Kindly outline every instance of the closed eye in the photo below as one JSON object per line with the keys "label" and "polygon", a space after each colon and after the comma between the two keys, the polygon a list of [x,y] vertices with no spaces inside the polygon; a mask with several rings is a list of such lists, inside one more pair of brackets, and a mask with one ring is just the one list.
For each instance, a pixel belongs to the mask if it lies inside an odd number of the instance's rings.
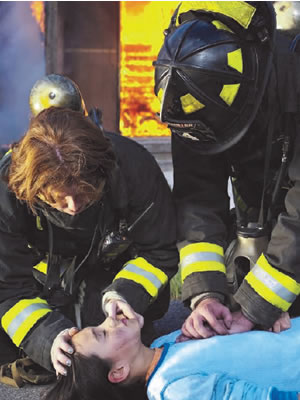
{"label": "closed eye", "polygon": [[93,336],[95,340],[99,342],[100,341],[104,339],[105,339],[106,335],[106,331],[104,330],[100,331],[95,329],[90,330],[92,331]]}

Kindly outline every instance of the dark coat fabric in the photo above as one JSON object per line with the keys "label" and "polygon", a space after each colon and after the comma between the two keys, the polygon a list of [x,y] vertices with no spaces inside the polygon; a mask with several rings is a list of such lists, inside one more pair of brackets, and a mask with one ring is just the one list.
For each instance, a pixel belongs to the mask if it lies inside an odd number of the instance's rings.
{"label": "dark coat fabric", "polygon": [[[3,178],[0,182],[0,321],[4,330],[18,336],[16,325],[21,322],[15,316],[18,312],[18,304],[20,304],[29,324],[25,326],[26,335],[20,332],[21,341],[18,346],[37,363],[51,370],[50,351],[54,339],[59,332],[75,325],[74,303],[80,304],[82,322],[83,326],[99,323],[104,319],[101,304],[102,294],[106,291],[118,291],[138,313],[147,314],[150,310],[155,309],[150,318],[154,319],[160,317],[167,309],[169,301],[169,287],[167,282],[161,287],[157,298],[149,293],[138,279],[125,277],[114,279],[125,263],[138,257],[158,273],[162,273],[168,280],[177,272],[178,254],[176,247],[176,221],[174,208],[169,187],[159,167],[153,157],[141,146],[132,140],[113,133],[106,133],[112,143],[117,159],[117,166],[105,188],[103,197],[78,215],[72,216],[58,211],[43,203],[37,205],[37,216],[33,215],[25,203],[18,201],[13,193],[9,191]],[[104,257],[101,252],[101,244],[105,235],[119,230],[120,220],[125,220],[130,227],[152,203],[154,203],[127,235],[130,245],[116,254]],[[33,299],[39,299],[46,314],[31,321],[26,313],[26,301],[33,307]],[[48,253],[52,246],[52,264],[50,272],[33,269]],[[1,159],[0,174],[4,179],[10,165],[10,154]],[[45,283],[50,286],[50,290],[44,288]],[[69,266],[68,260],[74,261]]]}
{"label": "dark coat fabric", "polygon": [[[228,181],[231,177],[241,214],[245,224],[258,221],[265,179],[265,191],[264,212],[265,218],[272,202],[272,198],[282,160],[284,137],[288,136],[290,141],[287,172],[281,183],[276,202],[271,206],[272,220],[269,232],[269,243],[264,255],[270,265],[284,277],[291,277],[297,287],[295,293],[299,292],[300,274],[300,153],[299,120],[297,113],[292,113],[291,123],[286,125],[288,103],[297,87],[296,79],[287,91],[282,82],[288,72],[281,66],[293,57],[295,63],[299,66],[299,56],[295,54],[291,55],[288,49],[287,39],[281,37],[280,42],[283,53],[278,52],[281,62],[280,68],[276,67],[280,78],[277,83],[269,82],[268,87],[275,86],[275,94],[272,101],[265,96],[254,121],[243,139],[229,150],[220,154],[203,156],[199,154],[192,140],[182,139],[177,133],[172,134],[172,149],[174,168],[174,194],[177,210],[178,231],[180,248],[192,243],[210,243],[221,246],[225,251],[232,239],[232,235],[235,228],[229,206]],[[251,321],[265,327],[271,327],[283,310],[266,300],[244,280],[234,298]],[[183,285],[183,300],[188,303],[194,296],[212,292],[228,297],[226,274],[216,271],[191,272],[186,278]],[[274,127],[270,144],[267,138],[270,115],[274,118]],[[268,145],[271,145],[270,165],[265,176],[265,162]]]}

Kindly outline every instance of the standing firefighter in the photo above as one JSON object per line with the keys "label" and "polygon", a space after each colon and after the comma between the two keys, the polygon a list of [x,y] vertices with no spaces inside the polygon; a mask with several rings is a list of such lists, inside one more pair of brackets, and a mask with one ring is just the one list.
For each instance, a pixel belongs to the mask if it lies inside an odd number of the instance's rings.
{"label": "standing firefighter", "polygon": [[[238,308],[238,331],[247,331],[255,325],[278,332],[290,326],[288,312],[300,292],[300,140],[297,116],[299,80],[299,57],[296,53],[297,39],[290,42],[288,37],[276,31],[275,16],[271,2],[201,2],[183,2],[177,9],[165,34],[165,40],[155,63],[155,92],[161,102],[160,118],[172,130],[172,148],[174,167],[174,195],[176,199],[183,298],[194,310],[181,328],[187,337],[208,337],[215,334],[226,334],[232,322],[231,308]],[[232,183],[235,205],[235,217],[231,216],[227,188],[229,177]]]}
{"label": "standing firefighter", "polygon": [[[11,362],[24,353],[40,365],[51,371],[55,367],[56,371],[65,374],[69,360],[64,352],[72,351],[69,341],[70,337],[76,330],[71,328],[97,324],[105,318],[105,314],[114,315],[120,311],[129,316],[137,312],[144,315],[147,328],[153,320],[159,318],[166,312],[169,302],[169,279],[176,273],[178,261],[174,209],[168,184],[154,159],[144,148],[133,141],[116,134],[105,132],[85,115],[83,103],[79,91],[71,92],[77,86],[66,78],[52,75],[38,82],[32,93],[33,116],[28,130],[24,136],[1,161],[0,208],[0,364]],[[7,368],[2,368],[2,374],[8,377]],[[39,101],[45,110],[39,110]],[[64,92],[71,93],[71,97],[65,96]]]}

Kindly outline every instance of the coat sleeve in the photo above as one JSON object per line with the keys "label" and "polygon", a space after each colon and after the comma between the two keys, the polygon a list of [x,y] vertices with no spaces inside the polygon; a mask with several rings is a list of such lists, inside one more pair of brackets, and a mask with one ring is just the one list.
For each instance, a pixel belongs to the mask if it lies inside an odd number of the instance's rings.
{"label": "coat sleeve", "polygon": [[286,211],[280,214],[273,230],[271,238],[266,253],[261,255],[253,269],[247,275],[235,296],[237,302],[241,304],[243,311],[248,318],[254,322],[268,328],[277,320],[282,311],[287,311],[300,293],[300,270],[299,266],[300,254],[300,136],[298,136],[294,149],[294,155],[289,168],[289,176],[293,184],[292,188],[288,191],[285,200]]}
{"label": "coat sleeve", "polygon": [[[298,398],[296,392],[292,392],[278,391],[275,387],[263,388],[252,383],[236,379],[227,375],[213,374],[209,375],[203,374],[197,374],[188,376],[170,383],[165,389],[159,400],[184,400],[196,399],[211,400],[232,400],[236,399],[249,400],[297,400]],[[157,398],[150,397],[150,400],[158,400]]]}
{"label": "coat sleeve", "polygon": [[[128,148],[128,156],[132,150],[131,146],[134,146],[134,152],[129,159],[122,158],[121,170],[127,187],[128,197],[128,225],[132,224],[149,206],[149,209],[131,231],[129,235],[135,249],[136,257],[127,261],[112,283],[104,292],[113,290],[117,292],[128,301],[131,306],[139,313],[144,313],[157,298],[178,270],[178,252],[176,246],[176,225],[175,210],[169,186],[162,172],[151,154],[135,143]],[[126,148],[127,142],[122,146]]]}
{"label": "coat sleeve", "polygon": [[227,227],[229,223],[229,199],[227,189],[229,173],[224,155],[205,156],[198,153],[193,147],[193,141],[188,142],[173,133],[172,140],[172,150],[174,170],[174,195],[176,203],[181,272],[181,277],[183,284],[183,300],[186,301],[197,295],[207,292],[217,292],[226,296],[226,272],[224,262],[224,249],[227,238]]}
{"label": "coat sleeve", "polygon": [[[54,312],[42,295],[33,276],[33,267],[41,260],[30,248],[24,234],[24,228],[25,220],[21,205],[6,190],[3,184],[0,184],[0,197],[1,201],[0,208],[0,320],[2,329],[6,332],[16,346],[22,348],[28,356],[41,365],[51,370],[50,351],[53,340],[60,331],[73,325],[70,320],[65,319],[63,315],[58,312]],[[16,206],[11,208],[13,202]]]}

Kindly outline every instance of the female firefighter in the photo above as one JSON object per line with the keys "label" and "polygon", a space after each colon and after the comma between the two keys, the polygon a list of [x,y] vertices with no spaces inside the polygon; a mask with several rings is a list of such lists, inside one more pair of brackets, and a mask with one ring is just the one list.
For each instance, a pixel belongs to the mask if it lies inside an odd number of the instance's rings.
{"label": "female firefighter", "polygon": [[[11,362],[20,357],[20,350],[40,365],[51,371],[55,368],[57,373],[66,374],[67,358],[63,351],[71,351],[68,341],[74,329],[101,322],[105,318],[105,314],[114,315],[120,311],[129,317],[141,312],[148,322],[161,317],[167,311],[169,300],[169,279],[176,273],[178,261],[174,209],[168,184],[154,159],[142,146],[131,140],[116,134],[104,132],[82,113],[80,101],[78,111],[59,107],[51,107],[38,113],[31,121],[29,128],[23,137],[0,162],[0,283],[0,364]],[[48,90],[50,101],[56,92]],[[50,76],[50,85],[56,84]]]}

